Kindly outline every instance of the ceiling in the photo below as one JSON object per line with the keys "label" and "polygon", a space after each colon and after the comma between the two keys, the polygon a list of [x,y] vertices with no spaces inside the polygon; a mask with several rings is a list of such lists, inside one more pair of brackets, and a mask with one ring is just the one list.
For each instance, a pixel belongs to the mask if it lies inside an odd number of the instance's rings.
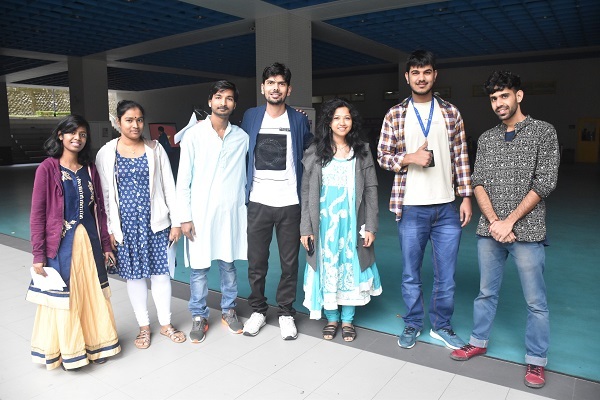
{"label": "ceiling", "polygon": [[67,60],[69,56],[99,57],[107,61],[109,90],[139,91],[213,81],[220,78],[251,77],[255,75],[255,47],[254,20],[285,13],[312,21],[312,67],[314,77],[391,70],[412,50],[422,48],[433,50],[442,65],[449,67],[507,62],[517,62],[594,57],[600,56],[600,0],[455,0],[442,2],[427,0],[70,0],[1,0],[0,5],[0,78],[11,84],[68,87]]}

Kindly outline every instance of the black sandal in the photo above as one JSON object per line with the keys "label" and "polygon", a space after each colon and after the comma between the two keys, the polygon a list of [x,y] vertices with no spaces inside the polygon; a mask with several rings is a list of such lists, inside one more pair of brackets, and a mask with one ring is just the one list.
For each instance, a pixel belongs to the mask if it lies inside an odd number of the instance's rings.
{"label": "black sandal", "polygon": [[322,331],[323,339],[326,340],[333,340],[336,336],[339,325],[339,324],[328,323],[323,329]]}
{"label": "black sandal", "polygon": [[342,338],[347,342],[351,342],[355,340],[356,336],[356,331],[354,325],[349,325],[351,326],[342,326]]}

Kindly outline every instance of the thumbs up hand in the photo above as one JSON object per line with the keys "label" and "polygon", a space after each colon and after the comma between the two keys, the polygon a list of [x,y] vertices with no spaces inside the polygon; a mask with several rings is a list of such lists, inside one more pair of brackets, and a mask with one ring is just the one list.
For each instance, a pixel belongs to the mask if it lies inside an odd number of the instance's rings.
{"label": "thumbs up hand", "polygon": [[426,139],[425,142],[420,146],[416,152],[412,154],[412,163],[418,165],[422,167],[427,167],[430,165],[432,157],[432,153],[427,150],[428,142]]}

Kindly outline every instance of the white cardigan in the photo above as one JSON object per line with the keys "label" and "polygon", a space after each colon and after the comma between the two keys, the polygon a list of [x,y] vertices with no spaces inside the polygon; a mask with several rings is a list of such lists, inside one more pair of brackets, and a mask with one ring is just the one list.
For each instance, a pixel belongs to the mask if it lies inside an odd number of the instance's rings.
{"label": "white cardigan", "polygon": [[[177,209],[175,184],[169,160],[164,148],[156,141],[144,139],[145,149],[148,161],[149,173],[151,229],[155,233],[170,227],[179,227],[180,223],[175,214]],[[117,138],[110,141],[101,148],[96,157],[96,164],[101,180],[104,199],[107,216],[108,229],[109,233],[114,235],[116,241],[121,244],[123,240],[123,233],[121,227],[117,182],[115,173]]]}

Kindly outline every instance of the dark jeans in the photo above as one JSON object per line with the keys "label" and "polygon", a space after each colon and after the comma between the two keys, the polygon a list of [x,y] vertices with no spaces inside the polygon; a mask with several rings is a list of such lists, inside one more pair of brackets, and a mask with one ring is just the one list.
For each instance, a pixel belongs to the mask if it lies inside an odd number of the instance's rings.
{"label": "dark jeans", "polygon": [[300,244],[300,205],[281,207],[271,207],[259,203],[249,202],[248,207],[248,278],[251,291],[248,301],[254,312],[258,312],[266,315],[268,308],[267,299],[265,295],[265,281],[268,269],[269,249],[273,234],[273,226],[275,229],[280,257],[281,271],[281,276],[276,295],[276,300],[279,307],[278,315],[293,316],[296,312],[292,305],[296,298],[296,293],[298,277],[298,256]]}

